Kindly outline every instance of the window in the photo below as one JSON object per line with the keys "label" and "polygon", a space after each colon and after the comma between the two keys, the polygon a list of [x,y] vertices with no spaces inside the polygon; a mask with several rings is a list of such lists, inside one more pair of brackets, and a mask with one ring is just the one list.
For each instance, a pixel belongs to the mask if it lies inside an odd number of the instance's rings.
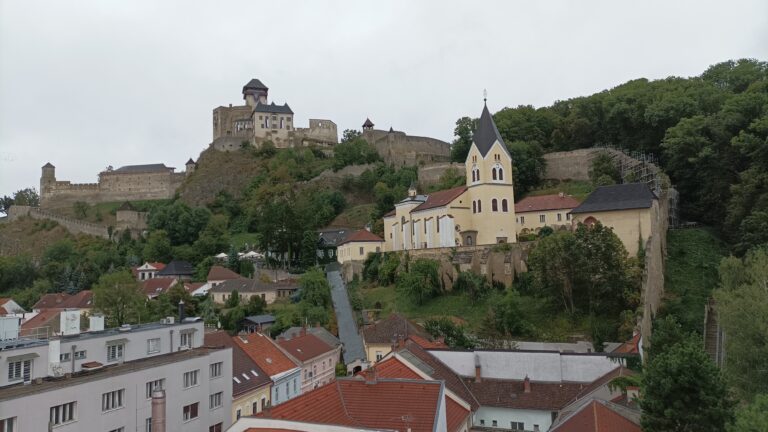
{"label": "window", "polygon": [[520,216],[520,223],[524,225],[525,224],[525,220],[524,216]]}
{"label": "window", "polygon": [[124,348],[124,344],[120,343],[121,344],[112,344],[107,346],[107,361],[110,362],[118,361],[123,359]]}
{"label": "window", "polygon": [[534,424],[533,428],[534,432],[540,432],[540,426],[538,424]]}
{"label": "window", "polygon": [[507,199],[502,199],[502,211],[504,212],[508,212],[508,203]]}
{"label": "window", "polygon": [[477,213],[477,205],[476,201],[473,201],[472,205],[473,209],[473,213]]}
{"label": "window", "polygon": [[152,418],[150,417],[145,419],[145,432],[152,432]]}
{"label": "window", "polygon": [[497,180],[497,168],[494,167],[492,170],[492,180]]}
{"label": "window", "polygon": [[198,416],[198,407],[199,403],[196,402],[189,405],[184,406],[183,409],[183,421],[189,421],[197,418]]}
{"label": "window", "polygon": [[49,423],[54,426],[63,424],[74,421],[75,419],[76,402],[70,402],[64,404],[55,406],[50,408]]}
{"label": "window", "polygon": [[297,392],[297,381],[295,378],[293,381],[293,391],[295,395]]}
{"label": "window", "polygon": [[80,351],[76,351],[74,355],[74,359],[77,360],[81,359],[85,359],[86,355],[86,351],[84,350]]}
{"label": "window", "polygon": [[[64,353],[60,354],[60,362],[63,362],[70,361],[71,357],[71,353],[67,352],[69,353]],[[2,432],[2,429],[0,429],[0,432]]]}
{"label": "window", "polygon": [[571,220],[571,215],[572,214],[568,213],[566,215],[566,220],[569,221]]}
{"label": "window", "polygon": [[241,409],[237,409],[236,414],[236,419],[238,419],[238,421],[241,417]]}
{"label": "window", "polygon": [[471,236],[467,236],[466,240],[467,246],[471,246],[473,245],[473,241]]}
{"label": "window", "polygon": [[180,345],[181,347],[185,347],[192,348],[193,344],[194,334],[194,330],[190,331],[182,331],[180,334]]}
{"label": "window", "polygon": [[223,429],[221,428],[223,427],[221,422],[219,423],[218,423],[209,427],[209,432],[222,432]]}
{"label": "window", "polygon": [[31,380],[31,370],[32,360],[22,360],[18,361],[14,361],[9,363],[8,370],[8,380],[11,381],[20,380],[22,379],[26,382]]}
{"label": "window", "polygon": [[16,427],[17,423],[16,417],[12,417],[0,420],[0,432],[15,432],[17,431]]}
{"label": "window", "polygon": [[222,406],[222,392],[216,392],[218,393],[211,394],[209,397],[209,406],[211,410],[219,408]]}
{"label": "window", "polygon": [[493,427],[497,427],[498,425],[498,424],[497,420],[492,420],[492,425]]}
{"label": "window", "polygon": [[147,339],[147,353],[150,354],[156,353],[160,352],[160,338],[155,338],[151,339]]}
{"label": "window", "polygon": [[184,388],[188,388],[199,385],[198,384],[198,378],[199,370],[193,370],[195,371],[185,372],[183,376],[183,382]]}
{"label": "window", "polygon": [[493,212],[497,212],[498,210],[498,202],[496,198],[492,199],[492,210]]}
{"label": "window", "polygon": [[539,220],[542,224],[543,223],[546,221],[546,215],[539,215]]}
{"label": "window", "polygon": [[359,255],[361,255],[362,256],[364,252],[364,247],[359,247]]}
{"label": "window", "polygon": [[265,397],[262,397],[261,400],[261,410],[264,410],[267,406],[267,401]]}
{"label": "window", "polygon": [[[276,386],[274,387],[275,391],[275,400],[276,404],[278,402],[280,398],[280,394],[279,390],[280,390],[278,386]],[[239,419],[239,416],[238,417]]]}
{"label": "window", "polygon": [[252,414],[256,414],[258,413],[259,403],[257,402],[253,402],[252,405]]}
{"label": "window", "polygon": [[482,420],[480,420],[480,425],[483,426],[485,425],[485,420],[480,419]]}
{"label": "window", "polygon": [[557,220],[558,222],[562,221],[562,215],[563,214],[559,213],[557,215]]}
{"label": "window", "polygon": [[477,212],[480,213],[482,212],[481,205],[481,200],[478,200],[477,203]]}
{"label": "window", "polygon": [[511,430],[516,431],[524,431],[524,423],[522,422],[511,422]]}
{"label": "window", "polygon": [[114,410],[123,407],[124,389],[113,391],[102,394],[102,412]]}
{"label": "window", "polygon": [[499,180],[504,180],[503,169],[504,168],[499,167],[498,172],[499,176]]}
{"label": "window", "polygon": [[210,365],[210,377],[212,378],[221,377],[222,375],[223,364],[222,362],[218,362]]}
{"label": "window", "polygon": [[146,398],[151,400],[152,394],[155,390],[160,390],[164,389],[164,379],[160,379],[152,381],[146,383]]}
{"label": "window", "polygon": [[376,357],[376,361],[380,361],[383,357],[383,355],[381,351],[376,351],[375,355]]}

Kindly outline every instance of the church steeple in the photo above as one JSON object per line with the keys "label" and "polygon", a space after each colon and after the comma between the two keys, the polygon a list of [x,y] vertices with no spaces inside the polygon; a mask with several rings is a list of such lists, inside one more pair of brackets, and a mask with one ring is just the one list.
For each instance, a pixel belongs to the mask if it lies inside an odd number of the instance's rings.
{"label": "church steeple", "polygon": [[497,140],[504,151],[508,154],[505,144],[496,126],[492,116],[488,109],[487,104],[484,99],[484,107],[479,120],[476,130],[473,135],[473,141],[482,156],[485,157],[490,149]]}

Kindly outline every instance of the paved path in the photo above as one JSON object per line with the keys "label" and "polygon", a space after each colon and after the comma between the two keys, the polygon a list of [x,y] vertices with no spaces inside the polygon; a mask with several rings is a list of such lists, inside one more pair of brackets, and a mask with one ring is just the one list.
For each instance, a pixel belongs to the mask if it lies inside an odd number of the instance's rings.
{"label": "paved path", "polygon": [[349,300],[347,291],[342,279],[337,265],[332,264],[327,267],[327,278],[330,285],[333,303],[338,323],[339,336],[344,348],[343,356],[345,364],[349,364],[356,360],[365,360],[365,355],[362,338],[358,331],[356,321]]}

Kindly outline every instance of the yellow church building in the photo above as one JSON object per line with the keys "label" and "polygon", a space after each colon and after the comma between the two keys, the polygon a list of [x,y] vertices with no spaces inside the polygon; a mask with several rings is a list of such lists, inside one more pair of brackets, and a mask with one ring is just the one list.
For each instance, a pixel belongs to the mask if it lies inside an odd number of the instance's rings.
{"label": "yellow church building", "polygon": [[430,248],[484,245],[516,242],[514,186],[512,179],[512,159],[486,105],[481,114],[466,161],[466,185],[425,195],[418,194],[414,186],[410,188],[408,197],[396,204],[395,209],[383,216],[385,251],[393,251]]}

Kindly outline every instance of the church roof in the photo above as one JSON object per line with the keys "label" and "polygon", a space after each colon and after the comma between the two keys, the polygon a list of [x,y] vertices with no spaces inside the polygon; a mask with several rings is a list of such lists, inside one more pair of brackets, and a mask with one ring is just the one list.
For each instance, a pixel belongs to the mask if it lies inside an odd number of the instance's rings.
{"label": "church roof", "polygon": [[505,144],[486,105],[485,105],[476,129],[473,135],[473,141],[483,157],[485,157],[490,149],[497,140],[500,143],[503,150],[508,154],[509,154]]}
{"label": "church roof", "polygon": [[453,201],[467,190],[467,186],[461,186],[450,189],[444,190],[431,193],[428,195],[427,200],[412,210],[410,212],[416,212],[444,206]]}
{"label": "church roof", "polygon": [[367,117],[363,125],[361,126],[366,127],[374,127],[374,123],[368,118]]}
{"label": "church roof", "polygon": [[267,88],[259,79],[251,79],[243,88],[243,93],[244,93],[248,90],[268,90],[268,86]]}
{"label": "church roof", "polygon": [[281,114],[294,114],[290,107],[289,107],[287,103],[283,105],[277,105],[273,102],[270,104],[266,104],[258,103],[254,109],[254,112],[270,113]]}

